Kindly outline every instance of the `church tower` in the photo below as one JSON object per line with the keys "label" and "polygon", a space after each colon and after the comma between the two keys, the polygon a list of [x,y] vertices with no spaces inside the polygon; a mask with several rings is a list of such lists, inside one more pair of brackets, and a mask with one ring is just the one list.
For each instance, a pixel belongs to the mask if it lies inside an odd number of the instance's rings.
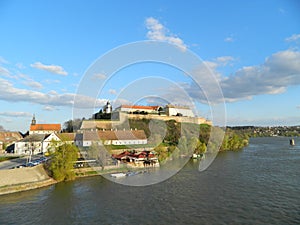
{"label": "church tower", "polygon": [[34,115],[33,113],[33,118],[31,124],[32,125],[36,125],[35,113]]}
{"label": "church tower", "polygon": [[106,104],[103,108],[103,112],[106,114],[112,113],[112,106],[110,102],[108,100]]}

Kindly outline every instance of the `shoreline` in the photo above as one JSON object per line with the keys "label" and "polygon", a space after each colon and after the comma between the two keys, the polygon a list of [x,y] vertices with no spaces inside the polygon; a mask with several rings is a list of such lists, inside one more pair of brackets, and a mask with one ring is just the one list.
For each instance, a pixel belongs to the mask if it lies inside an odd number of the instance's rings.
{"label": "shoreline", "polygon": [[27,183],[18,184],[7,186],[0,187],[0,196],[10,194],[36,189],[48,186],[58,183],[57,181],[52,178],[47,179],[42,181],[39,181]]}
{"label": "shoreline", "polygon": [[[59,182],[52,178],[53,177],[49,177],[46,179],[37,181],[22,183],[9,185],[1,186],[0,189],[0,196],[10,194],[37,189],[53,185],[58,183],[65,182],[63,181]],[[84,169],[78,169],[75,173],[76,175],[74,180],[81,178],[97,176],[102,176],[103,174],[107,174],[113,172],[123,172],[129,169],[122,168],[114,169],[100,170],[96,170],[92,168],[86,168]],[[46,172],[47,171],[43,168],[44,172]]]}

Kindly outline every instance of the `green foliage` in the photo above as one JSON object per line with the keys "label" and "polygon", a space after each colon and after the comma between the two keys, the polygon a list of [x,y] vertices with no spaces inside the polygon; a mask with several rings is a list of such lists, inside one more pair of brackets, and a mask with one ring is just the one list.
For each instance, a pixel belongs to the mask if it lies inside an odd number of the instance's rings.
{"label": "green foliage", "polygon": [[73,166],[75,161],[77,160],[78,154],[78,149],[76,146],[69,144],[63,144],[61,145],[56,147],[55,151],[51,154],[51,160],[49,166],[48,164],[48,169],[51,173],[54,179],[58,181],[62,181],[71,180],[75,178],[75,174],[73,170]]}
{"label": "green foliage", "polygon": [[169,149],[166,147],[162,145],[160,145],[156,147],[155,146],[154,150],[157,154],[158,155],[158,159],[160,162],[165,160],[165,159],[169,157],[170,153],[169,155]]}
{"label": "green foliage", "polygon": [[72,120],[69,120],[64,123],[64,127],[63,132],[69,132],[67,133],[75,132],[75,131],[80,129],[82,123],[82,119],[76,119]]}
{"label": "green foliage", "polygon": [[204,154],[206,152],[207,148],[206,144],[202,142],[199,140],[198,139],[197,145],[195,149],[194,153],[199,154]]}
{"label": "green foliage", "polygon": [[232,131],[227,131],[225,134],[222,145],[220,150],[223,151],[229,150],[236,151],[241,149],[247,145],[248,145],[248,137],[244,135],[237,133],[236,133]]}
{"label": "green foliage", "polygon": [[151,134],[149,127],[150,120],[148,119],[142,118],[144,119],[129,119],[129,124],[130,128],[134,129],[143,130],[144,130],[145,133],[148,138]]}
{"label": "green foliage", "polygon": [[181,124],[177,122],[174,120],[168,120],[170,121],[166,121],[166,134],[164,140],[164,142],[168,143],[170,145],[177,145],[181,135]]}
{"label": "green foliage", "polygon": [[107,165],[107,162],[110,157],[110,154],[106,148],[102,145],[93,144],[88,148],[87,153],[87,155],[89,159],[96,159],[99,163],[103,167]]}
{"label": "green foliage", "polygon": [[213,126],[206,124],[196,125],[198,124],[184,123],[180,123],[173,120],[166,121],[156,120],[144,119],[129,119],[130,128],[144,130],[149,141],[149,145],[154,144],[152,145],[158,146],[153,149],[157,152],[159,161],[163,161],[170,156],[174,157],[187,156],[193,153],[200,154],[207,152],[207,146],[209,146],[209,151],[236,151],[241,149],[248,144],[248,136],[247,134],[229,129],[224,130],[223,128]]}
{"label": "green foliage", "polygon": [[212,127],[210,125],[206,124],[202,124],[200,125],[199,140],[202,142],[200,143],[204,143],[207,144],[209,140]]}

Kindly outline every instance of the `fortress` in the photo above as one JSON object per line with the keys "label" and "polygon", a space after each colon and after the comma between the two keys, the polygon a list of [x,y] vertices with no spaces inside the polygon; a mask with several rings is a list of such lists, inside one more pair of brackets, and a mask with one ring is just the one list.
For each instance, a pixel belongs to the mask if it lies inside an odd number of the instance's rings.
{"label": "fortress", "polygon": [[181,106],[177,106],[169,104],[164,107],[160,106],[152,106],[130,105],[122,105],[118,107],[113,111],[109,101],[105,106],[92,116],[92,120],[83,120],[80,130],[107,130],[112,129],[117,126],[123,123],[129,119],[134,119],[139,120],[143,119],[164,120],[162,121],[174,120],[181,123],[206,124],[212,125],[212,122],[202,117],[195,117],[193,112],[189,107]]}

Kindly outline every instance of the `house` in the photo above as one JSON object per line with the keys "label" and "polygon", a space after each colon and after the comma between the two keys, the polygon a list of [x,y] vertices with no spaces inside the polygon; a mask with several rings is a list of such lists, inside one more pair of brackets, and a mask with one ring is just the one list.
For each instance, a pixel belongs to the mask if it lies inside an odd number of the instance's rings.
{"label": "house", "polygon": [[134,167],[148,166],[159,167],[159,164],[156,152],[152,151],[139,151],[141,152],[133,151],[125,151],[119,154],[113,155],[112,156],[112,157],[120,162],[127,163],[129,166]]}
{"label": "house", "polygon": [[64,143],[70,143],[70,144],[74,143],[75,135],[75,133],[64,133],[60,134],[56,133],[53,133],[49,134],[31,134],[26,137],[23,139],[15,143],[13,148],[9,150],[11,153],[20,154],[20,155],[24,154],[26,155],[31,154],[35,155],[36,154],[42,154],[47,152],[53,150],[53,148],[57,146],[57,144]]}
{"label": "house", "polygon": [[37,154],[42,153],[43,145],[43,140],[44,140],[46,135],[44,134],[33,134],[26,136],[26,137],[19,141],[14,144],[14,151],[9,153],[13,153],[21,155],[23,154],[27,155],[32,154],[34,155]]}
{"label": "house", "polygon": [[76,135],[75,142],[76,146],[81,147],[88,147],[92,145],[94,142],[94,144],[115,145],[130,145],[147,144],[147,138],[144,131],[142,130],[112,130],[90,131],[86,130],[81,133],[77,133]]}
{"label": "house", "polygon": [[31,123],[30,127],[29,134],[46,134],[57,133],[61,132],[61,124],[37,124],[36,122],[35,115],[33,115],[32,123]]}
{"label": "house", "polygon": [[116,111],[128,113],[139,114],[160,114],[158,113],[164,109],[160,106],[149,106],[131,105],[122,105],[117,108],[116,107]]}
{"label": "house", "polygon": [[98,131],[98,134],[101,140],[103,140],[104,144],[107,145],[132,145],[147,144],[147,138],[145,134],[144,130],[113,130],[105,131],[107,130]]}
{"label": "house", "polygon": [[167,116],[179,116],[190,117],[194,117],[194,114],[192,110],[188,107],[181,106],[177,106],[169,104],[167,106],[166,104],[165,111]]}
{"label": "house", "polygon": [[13,132],[1,131],[0,134],[0,151],[3,150],[4,150],[5,146],[7,146],[11,145],[17,141],[21,140],[23,137],[21,133],[19,132]]}
{"label": "house", "polygon": [[93,145],[91,144],[101,144],[101,141],[97,133],[97,131],[84,131],[81,133],[77,133],[75,137],[75,145],[79,147],[89,147]]}

